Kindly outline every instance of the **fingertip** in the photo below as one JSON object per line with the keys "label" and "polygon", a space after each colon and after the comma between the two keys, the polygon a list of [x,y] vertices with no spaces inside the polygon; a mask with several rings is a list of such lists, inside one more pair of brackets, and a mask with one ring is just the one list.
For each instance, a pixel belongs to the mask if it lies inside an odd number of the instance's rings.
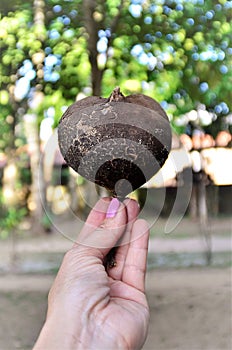
{"label": "fingertip", "polygon": [[111,218],[115,217],[120,206],[120,202],[117,198],[113,198],[110,202],[108,207],[107,210],[106,214],[106,218]]}
{"label": "fingertip", "polygon": [[107,211],[105,217],[105,219],[102,225],[102,227],[112,227],[112,228],[121,226],[125,226],[127,221],[127,216],[125,207],[124,203],[121,202],[117,200],[115,201],[116,198],[114,198],[108,205]]}
{"label": "fingertip", "polygon": [[138,215],[140,211],[140,207],[137,201],[133,199],[128,198],[123,201],[125,202],[123,202],[126,208],[128,218],[128,222],[133,222],[131,221],[135,220]]}
{"label": "fingertip", "polygon": [[110,197],[104,197],[99,199],[90,212],[86,221],[86,224],[91,226],[96,227],[100,225],[104,221],[106,213],[109,203],[111,199]]}
{"label": "fingertip", "polygon": [[130,197],[126,198],[123,202],[126,206],[128,205],[132,205],[140,209],[140,205],[139,205],[138,201],[132,198],[128,198]]}
{"label": "fingertip", "polygon": [[100,197],[100,202],[101,200],[108,203],[113,199],[110,197],[102,197],[101,199]]}

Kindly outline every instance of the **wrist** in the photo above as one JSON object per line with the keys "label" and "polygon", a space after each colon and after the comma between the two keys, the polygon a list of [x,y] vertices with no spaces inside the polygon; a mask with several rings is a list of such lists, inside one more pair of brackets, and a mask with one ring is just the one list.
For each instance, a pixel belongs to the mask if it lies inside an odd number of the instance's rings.
{"label": "wrist", "polygon": [[74,332],[71,331],[69,325],[66,327],[59,322],[59,319],[54,320],[49,318],[44,324],[36,343],[34,346],[33,350],[60,350],[82,349],[81,343],[79,339],[80,334],[77,330]]}

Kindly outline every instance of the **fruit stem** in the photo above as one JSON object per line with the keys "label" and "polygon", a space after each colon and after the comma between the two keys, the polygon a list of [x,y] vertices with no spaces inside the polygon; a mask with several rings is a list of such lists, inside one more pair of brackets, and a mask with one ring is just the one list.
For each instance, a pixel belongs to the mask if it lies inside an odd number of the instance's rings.
{"label": "fruit stem", "polygon": [[117,102],[122,101],[124,100],[124,96],[120,91],[120,87],[118,86],[116,87],[115,87],[108,100],[108,102]]}

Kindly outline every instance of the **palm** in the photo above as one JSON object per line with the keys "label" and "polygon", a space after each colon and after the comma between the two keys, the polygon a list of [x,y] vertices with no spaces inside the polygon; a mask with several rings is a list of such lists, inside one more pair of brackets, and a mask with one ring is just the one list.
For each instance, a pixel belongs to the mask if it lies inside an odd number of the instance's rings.
{"label": "palm", "polygon": [[95,349],[108,349],[112,348],[135,349],[136,347],[141,348],[145,340],[146,336],[149,314],[146,298],[144,293],[136,288],[122,281],[116,280],[111,277],[109,277],[105,274],[104,282],[103,279],[100,285],[104,287],[100,289],[95,289],[95,292],[90,291],[89,302],[91,313],[90,322],[88,328],[94,330],[92,340]]}

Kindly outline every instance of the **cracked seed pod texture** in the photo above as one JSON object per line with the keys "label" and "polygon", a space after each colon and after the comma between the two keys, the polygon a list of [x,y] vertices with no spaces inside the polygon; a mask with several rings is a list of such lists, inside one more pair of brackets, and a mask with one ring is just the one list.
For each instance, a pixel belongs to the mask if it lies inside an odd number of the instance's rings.
{"label": "cracked seed pod texture", "polygon": [[119,88],[115,88],[109,99],[95,96],[85,98],[71,105],[60,119],[58,130],[58,139],[61,152],[68,165],[85,178],[109,190],[112,196],[124,197],[133,190],[137,189],[150,179],[162,166],[167,158],[171,147],[171,131],[170,124],[165,112],[155,100],[142,94],[123,96]]}

